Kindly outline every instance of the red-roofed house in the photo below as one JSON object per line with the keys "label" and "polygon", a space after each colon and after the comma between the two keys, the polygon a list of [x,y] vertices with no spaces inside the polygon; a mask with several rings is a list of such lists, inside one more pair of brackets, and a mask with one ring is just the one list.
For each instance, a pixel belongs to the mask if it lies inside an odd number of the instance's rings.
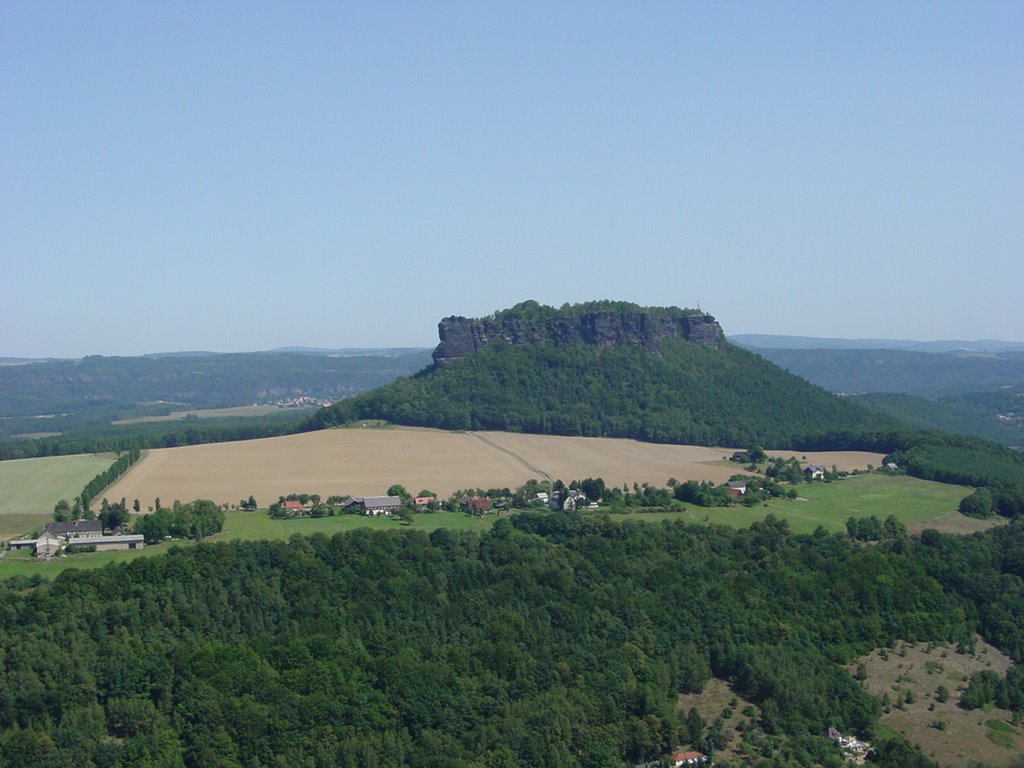
{"label": "red-roofed house", "polygon": [[471,514],[478,514],[482,515],[489,511],[491,503],[490,499],[481,497],[467,497],[462,500],[461,506]]}

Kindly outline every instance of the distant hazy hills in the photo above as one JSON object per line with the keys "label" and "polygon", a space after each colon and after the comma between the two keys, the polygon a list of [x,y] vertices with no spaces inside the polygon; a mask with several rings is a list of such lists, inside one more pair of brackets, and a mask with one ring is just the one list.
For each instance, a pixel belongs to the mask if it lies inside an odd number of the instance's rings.
{"label": "distant hazy hills", "polygon": [[939,397],[1011,386],[1024,386],[1024,352],[981,353],[932,353],[890,349],[765,349],[751,349],[777,365],[831,391],[851,394],[877,392],[903,393],[929,397]]}
{"label": "distant hazy hills", "polygon": [[850,339],[758,334],[738,334],[727,337],[730,342],[748,348],[761,349],[895,349],[912,351],[941,353],[946,352],[989,352],[1024,351],[1024,342],[993,340],[948,340],[926,341],[880,339]]}
{"label": "distant hazy hills", "polygon": [[[182,408],[201,409],[264,403],[291,403],[305,398],[335,400],[368,390],[421,369],[430,362],[429,349],[410,352],[382,350],[356,355],[279,352],[225,354],[211,353],[186,353],[132,357],[91,356],[77,360],[53,360],[0,365],[0,440],[23,440],[28,437],[50,438],[73,436],[84,444],[102,433],[111,436],[141,429],[137,427],[108,428],[117,420],[165,414]],[[285,430],[289,411],[282,411],[276,419]],[[44,449],[59,453],[71,450],[67,444]],[[297,424],[303,416],[294,412],[291,421]],[[242,433],[225,433],[223,440]],[[29,455],[36,449],[18,448]],[[198,424],[190,423],[193,433]]]}
{"label": "distant hazy hills", "polygon": [[1024,343],[992,340],[919,342],[884,340],[850,340],[784,336],[742,335],[730,338],[785,369],[827,389],[854,396],[857,403],[919,429],[935,429],[979,437],[1010,445],[1024,445]]}
{"label": "distant hazy hills", "polygon": [[[292,354],[334,357],[386,357],[390,358],[429,353],[429,348],[421,347],[388,347],[384,348],[370,347],[323,348],[317,347],[289,346],[247,353],[227,353],[199,350],[150,353],[133,357],[155,359],[176,358],[216,357],[226,355],[244,355],[248,354],[259,355]],[[13,365],[44,362],[73,361],[83,358],[34,358],[0,357],[0,365]],[[108,359],[132,359],[120,356],[105,358]],[[90,355],[91,358],[104,358],[104,356]]]}
{"label": "distant hazy hills", "polygon": [[[175,407],[205,408],[308,396],[345,401],[317,415],[312,425],[327,426],[355,418],[385,418],[395,422],[453,428],[488,428],[561,434],[626,436],[668,442],[788,445],[795,436],[821,432],[889,428],[897,423],[976,436],[1010,445],[1024,445],[1024,343],[1003,341],[945,341],[853,340],[747,334],[725,340],[714,317],[690,309],[641,307],[623,302],[595,302],[556,309],[526,302],[482,319],[445,318],[433,367],[429,350],[422,348],[285,348],[252,353],[174,352],[132,357],[91,356],[77,360],[0,359],[0,440],[18,435],[66,433],[110,424],[115,419],[157,414]],[[849,396],[837,399],[817,387]]]}
{"label": "distant hazy hills", "polygon": [[[452,337],[444,332],[435,359],[445,363],[326,408],[309,423],[313,429],[375,417],[397,423],[455,429],[490,429],[551,434],[630,437],[658,442],[788,447],[801,435],[894,428],[895,422],[835,396],[738,347],[721,341],[714,318],[688,310],[643,307],[619,302],[598,302],[555,309],[527,302],[481,321],[459,321],[459,356],[452,356]],[[699,318],[698,343],[693,342],[695,317]]]}

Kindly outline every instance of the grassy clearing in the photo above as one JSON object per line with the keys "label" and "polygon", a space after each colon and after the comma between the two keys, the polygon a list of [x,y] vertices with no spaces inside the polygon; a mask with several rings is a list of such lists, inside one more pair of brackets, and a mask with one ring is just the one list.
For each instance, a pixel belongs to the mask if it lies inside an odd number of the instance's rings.
{"label": "grassy clearing", "polygon": [[[921,746],[924,752],[943,768],[958,768],[974,761],[1000,768],[1020,768],[1024,741],[1019,729],[1009,724],[1012,713],[992,707],[982,710],[963,710],[958,705],[961,692],[966,689],[970,676],[979,671],[990,670],[1002,676],[1011,665],[1011,660],[978,637],[974,653],[959,654],[948,645],[898,643],[894,648],[877,650],[849,666],[852,673],[861,662],[868,674],[863,687],[889,704],[880,722]],[[949,690],[948,700],[941,703],[937,692],[940,685]],[[908,693],[912,694],[910,703],[906,701]]]}
{"label": "grassy clearing", "polygon": [[908,532],[912,535],[919,535],[924,529],[929,528],[945,533],[964,535],[978,532],[1009,523],[1008,519],[1000,517],[981,519],[968,517],[955,510],[942,517],[930,520],[923,520],[908,524]]}
{"label": "grassy clearing", "polygon": [[820,525],[832,532],[844,531],[848,518],[874,515],[883,520],[891,514],[905,524],[921,524],[947,516],[970,491],[965,488],[906,477],[877,474],[862,474],[831,483],[802,484],[796,487],[801,496],[798,500],[776,499],[754,507],[736,506],[708,508],[687,505],[684,511],[651,513],[612,513],[611,518],[653,522],[667,519],[698,523],[727,525],[733,527],[748,527],[770,513],[788,520],[793,531],[800,533],[811,533]]}
{"label": "grassy clearing", "polygon": [[54,505],[61,498],[72,500],[92,478],[109,467],[115,458],[111,455],[75,455],[69,456],[23,459],[0,462],[0,541],[15,537],[36,526],[44,523],[50,519]]}
{"label": "grassy clearing", "polygon": [[[750,701],[732,690],[726,682],[717,678],[711,678],[700,693],[679,694],[675,708],[682,718],[695,708],[709,726],[721,717],[726,743],[719,744],[715,754],[716,761],[737,763],[744,765],[753,764],[760,755],[760,750],[756,745],[770,741],[758,725],[761,715],[760,710]],[[782,738],[777,738],[775,743],[781,743]],[[748,734],[745,738],[744,731]]]}
{"label": "grassy clearing", "polygon": [[798,486],[799,499],[795,501],[772,501],[759,509],[788,519],[796,532],[812,532],[819,524],[831,531],[843,531],[849,517],[864,517],[875,516],[883,520],[891,514],[903,523],[909,525],[940,519],[954,511],[962,498],[970,493],[970,489],[903,476],[894,477],[881,474],[862,474],[831,483],[813,483]]}

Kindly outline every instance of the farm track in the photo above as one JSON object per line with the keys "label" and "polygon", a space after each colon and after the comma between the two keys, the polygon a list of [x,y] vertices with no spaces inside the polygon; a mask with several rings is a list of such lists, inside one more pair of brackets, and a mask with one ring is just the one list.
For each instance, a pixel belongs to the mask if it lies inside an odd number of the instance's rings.
{"label": "farm track", "polygon": [[[395,484],[417,489],[428,489],[444,498],[465,488],[515,488],[530,480],[569,480],[601,476],[610,487],[636,482],[662,486],[669,477],[722,483],[738,470],[736,464],[723,460],[734,448],[650,444],[626,439],[573,437],[491,432],[449,432],[419,428],[398,427],[385,429],[363,428],[336,429],[263,439],[151,450],[104,495],[109,498],[139,499],[144,506],[150,506],[158,496],[162,501],[204,498],[231,505],[251,495],[264,505],[288,493],[376,495]],[[800,460],[851,469],[881,462],[881,454],[809,454]]]}
{"label": "farm track", "polygon": [[529,471],[539,475],[549,482],[556,480],[549,473],[529,462],[520,455],[509,449],[495,443],[482,434],[475,432],[468,432],[466,433],[478,439],[488,446],[504,453],[511,457]]}

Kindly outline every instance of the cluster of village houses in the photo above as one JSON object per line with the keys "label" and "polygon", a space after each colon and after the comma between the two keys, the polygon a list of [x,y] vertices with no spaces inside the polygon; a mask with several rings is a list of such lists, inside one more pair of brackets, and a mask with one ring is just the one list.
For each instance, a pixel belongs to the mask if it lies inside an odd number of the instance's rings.
{"label": "cluster of village houses", "polygon": [[[73,551],[76,547],[93,546],[96,551],[141,549],[144,545],[143,536],[126,534],[116,531],[105,533],[99,520],[77,520],[72,522],[48,523],[39,537],[34,539],[16,539],[9,542],[8,547],[13,550],[33,548],[37,557],[48,559],[64,550]],[[403,500],[398,495],[351,497],[339,505],[345,510],[369,516],[391,516],[403,506]],[[570,489],[563,494],[557,491],[536,493],[535,500],[555,510],[573,510],[598,507],[597,503],[589,500],[580,490]],[[460,501],[461,509],[471,514],[482,515],[491,511],[492,500],[486,497],[464,495]],[[283,501],[282,507],[290,515],[300,516],[312,512],[314,506],[313,502],[291,499]],[[726,484],[730,497],[740,497],[746,494],[748,480],[733,480]],[[803,471],[808,480],[824,479],[826,468],[818,464],[809,464]],[[434,496],[412,497],[411,502],[416,509],[425,509],[438,499]],[[731,460],[742,460],[747,454],[738,451]],[[896,470],[896,464],[889,464],[885,469]]]}
{"label": "cluster of village houses", "polygon": [[[381,496],[351,497],[339,505],[343,510],[368,516],[391,516],[405,504],[400,496]],[[577,490],[567,490],[564,495],[557,491],[536,493],[536,500],[555,510],[564,509],[572,510],[597,507],[596,502],[590,502],[582,492]],[[460,508],[467,513],[481,515],[492,511],[492,499],[485,497],[463,495],[460,500]],[[290,499],[282,502],[283,509],[290,515],[299,516],[311,513],[315,505],[312,501],[303,502],[297,499]],[[410,502],[416,509],[422,510],[437,502],[436,496],[411,497]]]}
{"label": "cluster of village houses", "polygon": [[48,559],[64,551],[72,552],[77,548],[89,547],[97,551],[132,550],[144,548],[144,539],[142,535],[124,534],[119,531],[105,533],[99,519],[48,523],[39,537],[31,539],[16,539],[7,543],[10,550],[33,549],[36,557]]}
{"label": "cluster of village houses", "polygon": [[[344,510],[368,516],[391,516],[405,504],[400,496],[382,496],[352,497],[338,505]],[[557,491],[536,493],[535,500],[555,510],[598,509],[598,502],[589,500],[580,490],[571,489],[561,493]],[[471,514],[484,514],[491,511],[492,500],[485,497],[463,495],[460,501],[460,508]],[[310,513],[315,505],[312,501],[303,502],[293,498],[282,503],[283,508],[289,515],[298,516]],[[725,484],[729,497],[738,498],[746,494],[749,481],[756,478],[729,481]],[[803,470],[806,480],[823,480],[827,471],[823,465],[811,463]],[[421,510],[438,501],[434,495],[410,498],[412,507]],[[742,452],[737,452],[732,460],[747,456]],[[889,464],[885,469],[896,470],[896,464]]]}

